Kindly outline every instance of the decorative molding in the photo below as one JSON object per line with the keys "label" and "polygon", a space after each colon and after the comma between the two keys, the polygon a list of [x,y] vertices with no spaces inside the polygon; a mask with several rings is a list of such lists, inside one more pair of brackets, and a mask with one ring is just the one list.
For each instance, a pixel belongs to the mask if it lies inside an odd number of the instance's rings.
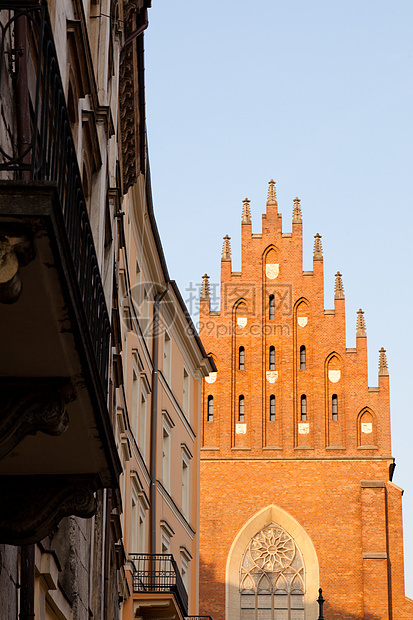
{"label": "decorative molding", "polygon": [[41,379],[10,379],[2,378],[0,382],[0,388],[2,396],[0,404],[0,459],[4,457],[15,448],[26,435],[34,435],[39,432],[54,436],[60,435],[68,428],[69,418],[65,406],[76,399],[75,391],[69,379],[50,379],[46,381]]}
{"label": "decorative molding", "polygon": [[18,270],[32,261],[34,257],[34,251],[26,230],[20,225],[12,223],[7,223],[1,225],[0,232],[0,303],[8,304],[15,303],[19,298],[22,288],[22,281]]}
{"label": "decorative molding", "polygon": [[96,501],[94,493],[98,486],[94,477],[78,476],[64,476],[60,475],[50,476],[35,475],[37,476],[0,476],[0,492],[2,499],[0,506],[0,542],[15,545],[30,544],[42,540],[52,531],[63,517],[74,515],[85,518],[90,518],[96,511]]}

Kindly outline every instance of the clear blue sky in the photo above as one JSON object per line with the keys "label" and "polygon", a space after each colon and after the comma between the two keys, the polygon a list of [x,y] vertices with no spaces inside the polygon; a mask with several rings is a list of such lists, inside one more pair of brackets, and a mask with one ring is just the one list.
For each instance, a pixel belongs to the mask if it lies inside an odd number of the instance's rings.
{"label": "clear blue sky", "polygon": [[171,276],[176,280],[193,313],[190,288],[197,288],[205,271],[218,283],[222,237],[228,233],[232,238],[233,270],[240,269],[240,218],[243,197],[251,199],[254,232],[260,232],[261,213],[265,211],[268,179],[274,177],[285,232],[291,230],[292,199],[297,195],[302,203],[305,242],[304,269],[311,269],[313,237],[318,231],[323,237],[326,308],[333,307],[334,273],[341,270],[346,294],[347,346],[355,346],[356,309],[365,310],[368,337],[369,385],[377,385],[378,350],[384,345],[388,355],[392,400],[392,446],[397,465],[393,481],[404,489],[404,514],[406,591],[413,599],[413,479],[411,475],[413,428],[412,401],[412,260],[411,256],[413,136],[412,123],[413,99],[413,3],[409,0],[313,0],[259,0],[224,0],[217,4],[191,0],[155,0],[149,12],[149,30],[145,33],[147,121],[155,211]]}

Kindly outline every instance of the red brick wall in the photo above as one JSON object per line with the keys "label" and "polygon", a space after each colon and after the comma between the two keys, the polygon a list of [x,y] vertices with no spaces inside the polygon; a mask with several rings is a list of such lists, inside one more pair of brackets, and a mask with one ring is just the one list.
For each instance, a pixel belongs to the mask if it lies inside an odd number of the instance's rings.
{"label": "red brick wall", "polygon": [[[389,377],[380,377],[379,388],[369,390],[367,380],[367,346],[365,337],[357,337],[357,349],[346,349],[345,330],[345,300],[336,298],[334,311],[324,311],[323,261],[314,260],[312,273],[302,271],[302,225],[294,222],[292,234],[284,235],[276,205],[268,204],[261,235],[252,235],[250,224],[242,224],[242,273],[232,273],[230,261],[221,262],[221,311],[210,313],[209,301],[201,301],[200,334],[207,351],[213,353],[218,370],[216,382],[204,383],[203,396],[201,487],[201,611],[217,620],[223,620],[225,601],[225,568],[229,549],[237,533],[258,510],[273,503],[290,513],[304,528],[314,543],[320,566],[320,583],[327,601],[326,618],[413,618],[413,611],[404,600],[403,587],[391,592],[403,573],[401,516],[392,484],[392,502],[388,501],[384,484],[389,478],[389,466],[392,462],[390,440]],[[239,397],[242,393],[245,399],[245,434],[237,433]],[[267,381],[270,346],[275,348],[275,370],[279,375],[274,383]],[[302,393],[307,396],[307,406],[306,433],[300,433]],[[266,276],[265,262],[279,265],[278,276],[272,280]],[[214,396],[214,420],[207,422],[207,398]],[[333,394],[338,395],[338,420],[332,420],[331,402]],[[269,400],[272,394],[276,399],[276,420],[270,421]],[[239,346],[245,347],[245,370],[238,370]],[[275,318],[269,319],[269,295],[275,297]],[[306,368],[300,369],[300,348],[306,346]],[[329,378],[329,370],[340,370],[340,380],[333,383]],[[361,433],[361,421],[372,423],[372,433]],[[305,328],[298,325],[298,317],[308,317]],[[397,539],[389,541],[389,530],[397,530]],[[245,327],[236,325],[239,317],[248,319]],[[363,481],[373,481],[380,486],[361,485]]]}

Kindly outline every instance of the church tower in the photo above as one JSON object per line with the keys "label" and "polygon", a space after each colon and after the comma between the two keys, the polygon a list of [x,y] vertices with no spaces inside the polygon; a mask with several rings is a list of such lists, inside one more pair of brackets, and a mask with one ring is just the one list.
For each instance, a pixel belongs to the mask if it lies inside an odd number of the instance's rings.
{"label": "church tower", "polygon": [[356,348],[346,347],[344,287],[341,272],[335,275],[334,309],[324,309],[323,249],[320,234],[314,236],[313,271],[302,271],[302,216],[299,198],[293,200],[292,233],[283,233],[274,183],[271,179],[261,233],[253,233],[249,200],[244,199],[242,211],[242,272],[232,272],[230,237],[224,237],[221,262],[220,309],[212,312],[208,276],[204,274],[200,305],[200,334],[206,350],[212,355],[218,370],[204,381],[201,455],[200,612],[209,614],[216,620],[318,620],[318,590],[321,586],[325,598],[324,613],[326,619],[403,620],[413,619],[413,602],[404,595],[404,580],[401,501],[402,490],[391,482],[394,467],[390,439],[389,378],[385,349],[379,351],[378,386],[368,387],[366,323],[362,309],[356,315]]}

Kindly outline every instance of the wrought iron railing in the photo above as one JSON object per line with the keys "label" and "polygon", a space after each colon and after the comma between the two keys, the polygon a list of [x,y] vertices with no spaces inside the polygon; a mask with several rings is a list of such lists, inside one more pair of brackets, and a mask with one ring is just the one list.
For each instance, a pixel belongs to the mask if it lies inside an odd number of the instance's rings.
{"label": "wrought iron railing", "polygon": [[193,620],[213,620],[210,615],[205,616],[207,615],[198,616],[200,615],[193,615],[189,616],[187,616],[186,615],[185,620],[195,619]]}
{"label": "wrought iron railing", "polygon": [[173,593],[179,606],[183,616],[187,616],[188,606],[188,595],[184,583],[172,554],[130,554],[129,557],[133,565],[133,592],[147,592],[151,593],[158,592],[169,592]]}
{"label": "wrought iron railing", "polygon": [[11,117],[16,133],[8,145],[3,142],[0,146],[0,171],[5,171],[8,180],[40,182],[46,181],[55,183],[71,252],[74,274],[79,286],[80,295],[102,384],[106,392],[110,333],[110,324],[86,203],[57,56],[46,3],[17,0],[9,1],[0,0],[0,97],[7,95],[13,110]]}

